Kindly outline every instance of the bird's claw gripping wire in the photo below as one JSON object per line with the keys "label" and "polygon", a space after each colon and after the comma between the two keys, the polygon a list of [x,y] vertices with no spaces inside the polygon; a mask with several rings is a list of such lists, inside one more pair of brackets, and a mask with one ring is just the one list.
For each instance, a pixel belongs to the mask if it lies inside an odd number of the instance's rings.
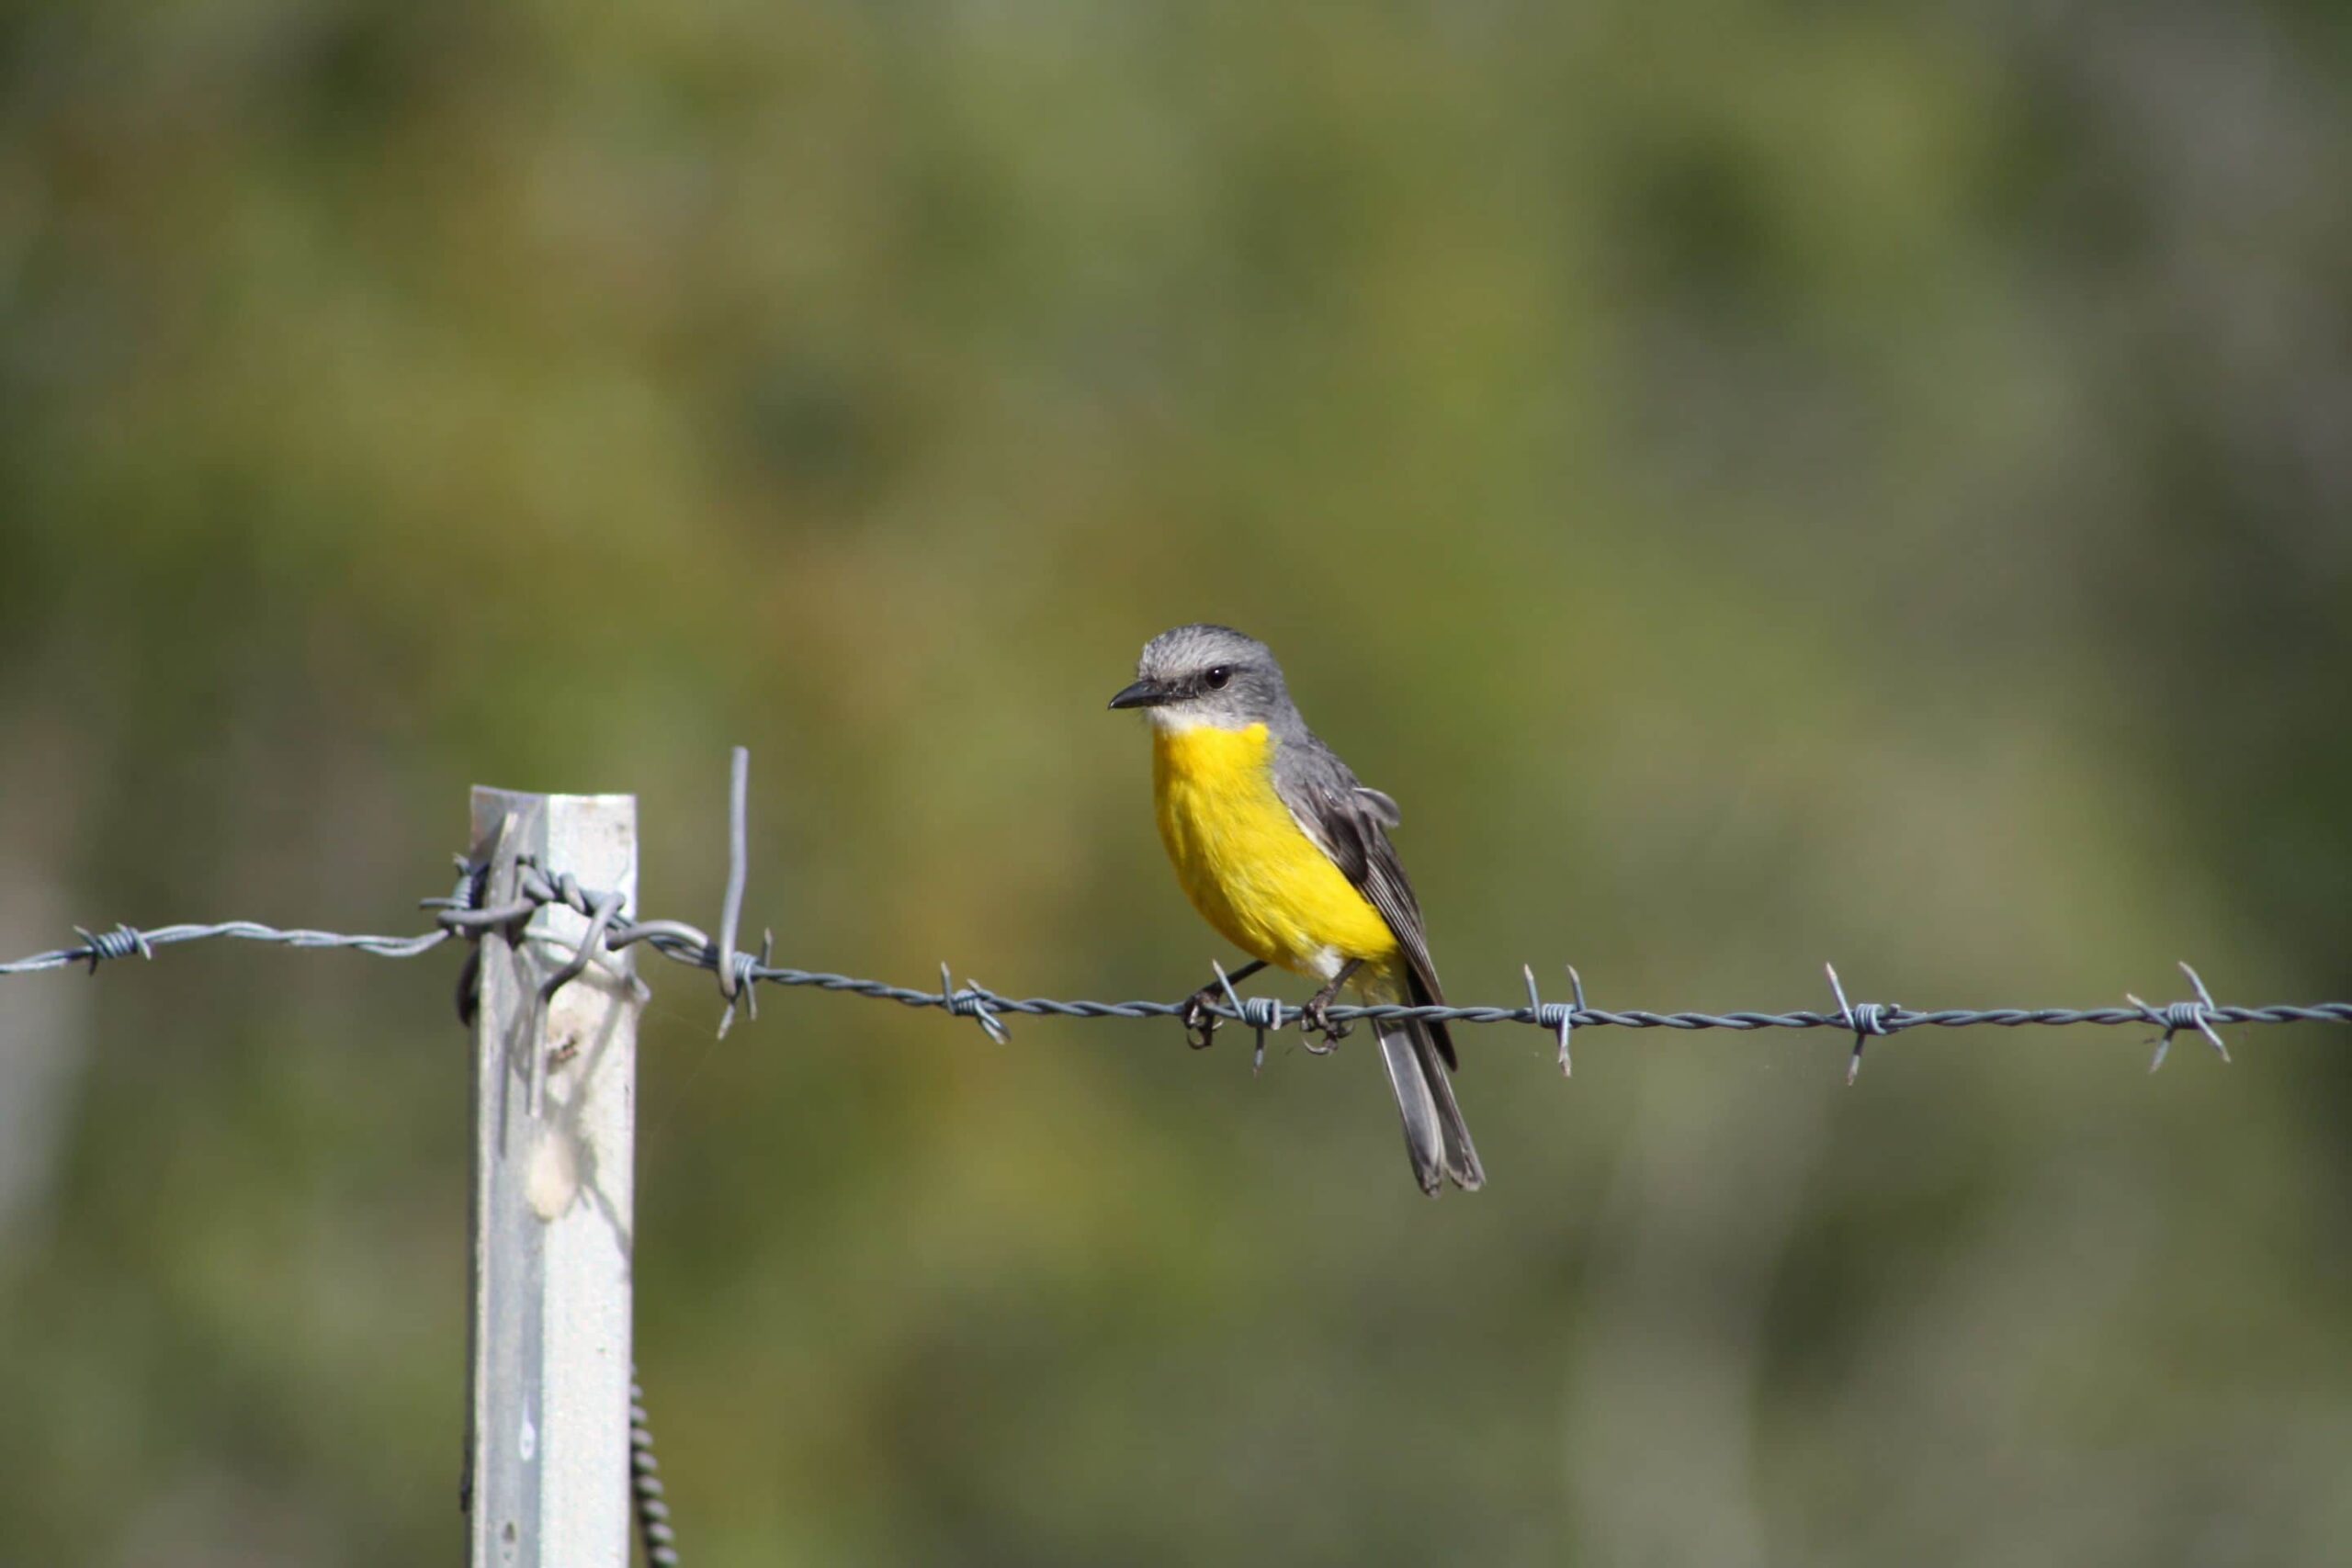
{"label": "bird's claw gripping wire", "polygon": [[1323,1037],[1319,1045],[1310,1038],[1306,1041],[1306,1048],[1314,1055],[1327,1055],[1335,1049],[1339,1042],[1352,1032],[1352,1023],[1331,1021],[1329,1009],[1342,988],[1362,965],[1362,959],[1351,959],[1302,1006],[1298,1021],[1303,1036],[1319,1034]]}
{"label": "bird's claw gripping wire", "polygon": [[1214,959],[1212,964],[1216,977],[1190,995],[1176,1010],[1176,1017],[1184,1030],[1188,1045],[1194,1050],[1204,1049],[1214,1043],[1215,1032],[1225,1020],[1213,1010],[1220,998],[1228,1002],[1238,1018],[1245,1013],[1245,1007],[1233,990],[1232,981],[1250,977],[1267,966],[1264,960],[1254,960],[1228,975]]}
{"label": "bird's claw gripping wire", "polygon": [[1195,1051],[1213,1045],[1215,1033],[1223,1020],[1211,1010],[1218,996],[1218,985],[1213,982],[1194,991],[1181,1004],[1176,1016],[1184,1031],[1188,1046]]}
{"label": "bird's claw gripping wire", "polygon": [[[1353,1022],[1331,1021],[1327,1013],[1332,998],[1329,987],[1325,991],[1319,992],[1301,1007],[1297,1022],[1304,1037],[1302,1043],[1312,1055],[1327,1055],[1334,1051],[1340,1042],[1353,1032]],[[1318,1034],[1322,1037],[1319,1043],[1313,1037]]]}
{"label": "bird's claw gripping wire", "polygon": [[2127,991],[2127,999],[2164,1032],[2157,1041],[2149,1070],[2152,1074],[2162,1066],[2175,1034],[2183,1029],[2193,1028],[2202,1034],[2227,1064],[2232,1060],[2226,1044],[2211,1023],[2217,1006],[2199,974],[2185,961],[2177,964],[2196,990],[2196,999],[2168,1004],[2160,1010]]}

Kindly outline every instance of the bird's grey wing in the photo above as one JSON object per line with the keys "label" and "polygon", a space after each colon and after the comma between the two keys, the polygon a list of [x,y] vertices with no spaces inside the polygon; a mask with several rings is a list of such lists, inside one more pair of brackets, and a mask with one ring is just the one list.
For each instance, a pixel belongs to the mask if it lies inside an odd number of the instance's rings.
{"label": "bird's grey wing", "polygon": [[[1273,761],[1276,788],[1296,822],[1379,911],[1408,961],[1407,1000],[1413,1005],[1442,1005],[1443,998],[1429,950],[1421,910],[1385,829],[1400,818],[1393,799],[1361,785],[1346,764],[1309,733],[1284,740]],[[1482,1187],[1486,1178],[1448,1077],[1457,1060],[1447,1027],[1441,1021],[1385,1020],[1375,1024],[1418,1181],[1433,1195],[1446,1175],[1466,1190]]]}
{"label": "bird's grey wing", "polygon": [[1377,909],[1397,939],[1419,990],[1431,1005],[1442,1003],[1442,995],[1428,945],[1422,912],[1385,829],[1400,818],[1394,800],[1360,784],[1342,760],[1310,734],[1283,743],[1275,754],[1273,771],[1277,791],[1295,819]]}

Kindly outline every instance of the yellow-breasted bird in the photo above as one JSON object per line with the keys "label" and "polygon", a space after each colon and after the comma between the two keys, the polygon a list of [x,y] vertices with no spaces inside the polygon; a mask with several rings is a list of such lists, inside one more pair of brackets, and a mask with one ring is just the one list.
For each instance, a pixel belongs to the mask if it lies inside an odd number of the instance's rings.
{"label": "yellow-breasted bird", "polygon": [[[1227,626],[1192,624],[1162,633],[1144,648],[1134,682],[1111,699],[1111,707],[1146,709],[1153,731],[1155,797],[1159,832],[1187,897],[1214,928],[1253,957],[1236,978],[1272,964],[1323,982],[1301,1016],[1302,1028],[1339,1038],[1324,1010],[1351,983],[1368,999],[1434,1006],[1443,1000],[1417,900],[1386,832],[1400,821],[1395,800],[1367,786],[1307,728],[1267,646]],[[1447,1177],[1464,1189],[1482,1187],[1485,1178],[1449,1079],[1456,1056],[1443,1022],[1385,1019],[1375,1025],[1416,1178],[1434,1196]],[[1204,1045],[1215,1021],[1204,1010],[1222,989],[1212,982],[1188,1001],[1185,1017]]]}

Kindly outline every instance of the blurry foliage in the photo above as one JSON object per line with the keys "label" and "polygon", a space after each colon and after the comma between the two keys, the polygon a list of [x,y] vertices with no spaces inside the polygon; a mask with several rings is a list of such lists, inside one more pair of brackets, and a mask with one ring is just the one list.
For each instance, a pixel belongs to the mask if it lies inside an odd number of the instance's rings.
{"label": "blurry foliage", "polygon": [[[466,784],[639,793],[649,908],[707,918],[717,894],[725,744],[754,747],[758,841],[750,910],[791,961],[923,981],[940,960],[1015,992],[1176,995],[1219,953],[1176,897],[1147,824],[1142,740],[1100,708],[1150,632],[1208,616],[1270,637],[1317,728],[1407,807],[1403,840],[1458,998],[1512,999],[1519,963],[1577,960],[1604,1005],[1820,1006],[1825,955],[1865,995],[1978,1005],[2171,995],[2185,953],[2233,1001],[2350,993],[2352,449],[2352,48],[2333,6],[1387,6],[1379,7],[74,3],[17,6],[0,23],[0,932],[26,951],[82,922],[230,916],[401,930],[461,835]],[[1473,1032],[1461,1090],[1495,1179],[1486,1195],[1423,1204],[1363,1055],[1192,1055],[1159,1028],[1024,1022],[1001,1051],[960,1021],[795,995],[716,1046],[707,989],[662,972],[645,1046],[639,1337],[691,1562],[2317,1562],[2352,1532],[2346,1054],[2324,1032],[2264,1033],[2226,1073],[2190,1047],[2148,1081],[2134,1034],[1902,1038],[1847,1093],[1829,1039],[1593,1036],[1564,1088],[1536,1031]],[[456,1548],[466,1137],[447,966],[211,949],[0,988],[0,1087],[45,1134],[0,1201],[0,1561],[405,1563]]]}

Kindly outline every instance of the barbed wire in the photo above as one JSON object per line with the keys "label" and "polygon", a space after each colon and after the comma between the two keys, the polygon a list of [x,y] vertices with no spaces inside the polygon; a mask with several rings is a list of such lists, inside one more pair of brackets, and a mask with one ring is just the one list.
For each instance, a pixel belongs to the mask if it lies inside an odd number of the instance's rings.
{"label": "barbed wire", "polygon": [[[673,962],[718,975],[724,1009],[718,1027],[723,1036],[740,1009],[756,1017],[758,985],[819,989],[971,1018],[996,1043],[1010,1040],[1006,1017],[1216,1020],[1251,1028],[1262,1060],[1265,1034],[1304,1021],[1306,1010],[1274,998],[1240,995],[1219,965],[1215,987],[1183,1001],[1072,999],[1007,996],[970,980],[958,986],[944,963],[937,991],[772,963],[773,932],[756,955],[733,948],[746,884],[748,754],[737,747],[731,770],[729,874],[718,942],[691,923],[672,919],[628,920],[619,895],[582,888],[574,876],[523,861],[518,897],[501,907],[483,908],[482,867],[460,860],[456,891],[420,903],[438,912],[435,930],[410,938],[277,928],[248,920],[95,931],[75,927],[81,943],[0,964],[0,977],[138,957],[152,960],[158,947],[207,940],[237,940],[306,949],[344,949],[394,959],[414,958],[462,936],[469,942],[488,929],[523,931],[541,909],[561,907],[588,919],[588,929],[576,942],[531,932],[571,954],[542,989],[549,996],[606,953],[641,943]],[[2178,1032],[2194,1030],[2228,1060],[2217,1026],[2352,1021],[2352,1001],[2248,1006],[2218,1004],[2194,968],[2182,964],[2193,998],[2155,1006],[2126,992],[2124,1004],[2086,1008],[2015,1007],[1915,1010],[1894,1002],[1850,1001],[1834,966],[1826,966],[1837,1010],[1657,1010],[1592,1007],[1577,970],[1568,966],[1572,1001],[1544,1001],[1531,966],[1523,969],[1528,1000],[1521,1006],[1374,1004],[1329,1006],[1317,1023],[1417,1020],[1464,1024],[1512,1023],[1540,1028],[1556,1038],[1560,1068],[1569,1071],[1574,1031],[1599,1028],[1738,1031],[1831,1029],[1855,1036],[1847,1078],[1851,1082],[1868,1041],[1922,1028],[2120,1026],[2143,1023],[2157,1031],[2154,1071]]]}

